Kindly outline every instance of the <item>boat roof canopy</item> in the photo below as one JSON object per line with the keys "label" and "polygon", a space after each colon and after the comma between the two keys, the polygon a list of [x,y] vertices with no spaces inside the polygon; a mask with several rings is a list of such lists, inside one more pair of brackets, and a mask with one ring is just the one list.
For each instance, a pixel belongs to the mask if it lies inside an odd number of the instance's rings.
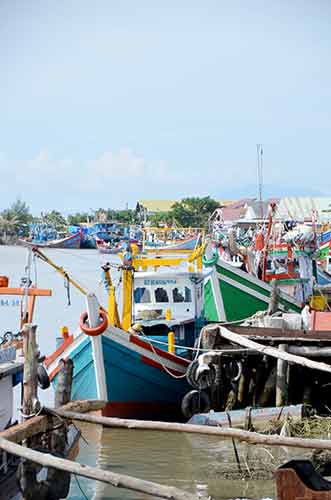
{"label": "boat roof canopy", "polygon": [[157,274],[153,271],[147,272],[137,272],[133,275],[135,280],[140,278],[143,279],[147,279],[147,278],[155,280],[182,278],[198,280],[204,280],[204,273],[195,272],[181,271],[180,272],[171,270],[173,271],[158,271]]}

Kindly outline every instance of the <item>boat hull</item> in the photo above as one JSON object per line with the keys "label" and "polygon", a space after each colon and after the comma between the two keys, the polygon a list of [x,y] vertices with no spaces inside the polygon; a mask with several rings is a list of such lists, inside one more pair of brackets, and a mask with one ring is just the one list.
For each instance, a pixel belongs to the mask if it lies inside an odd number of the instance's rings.
{"label": "boat hull", "polygon": [[38,241],[18,240],[22,245],[30,247],[49,248],[56,248],[75,249],[79,249],[81,245],[81,233],[78,233],[61,239],[42,242]]}
{"label": "boat hull", "polygon": [[162,246],[155,245],[155,246],[147,244],[145,245],[144,250],[148,252],[152,252],[169,253],[184,251],[189,251],[194,250],[197,244],[200,237],[197,236],[192,238],[180,241],[176,243]]}
{"label": "boat hull", "polygon": [[[206,321],[233,321],[244,320],[259,311],[266,310],[268,306],[272,289],[270,285],[241,270],[234,267],[219,258],[217,263],[213,265],[210,273],[206,278],[204,288],[204,310]],[[280,291],[279,305],[281,310],[300,312],[301,310],[299,302],[284,292]]]}
{"label": "boat hull", "polygon": [[72,400],[89,399],[97,399],[106,400],[107,404],[104,410],[104,415],[126,418],[142,418],[168,420],[178,419],[182,416],[180,410],[182,398],[190,388],[185,378],[185,374],[189,361],[153,347],[150,343],[135,335],[131,335],[118,328],[109,327],[105,333],[95,338],[88,337],[81,333],[66,347],[58,352],[54,359],[48,360],[46,364],[51,377],[56,385],[57,380],[58,364],[61,358],[72,358],[74,365]]}

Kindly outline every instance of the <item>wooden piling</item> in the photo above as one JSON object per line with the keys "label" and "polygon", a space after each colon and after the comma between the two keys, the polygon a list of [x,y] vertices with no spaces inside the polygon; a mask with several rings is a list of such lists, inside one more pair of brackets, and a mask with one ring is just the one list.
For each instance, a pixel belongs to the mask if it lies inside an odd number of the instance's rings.
{"label": "wooden piling", "polygon": [[70,402],[71,396],[72,383],[73,371],[73,362],[70,358],[66,360],[61,360],[61,367],[60,371],[58,375],[58,380],[56,389],[55,394],[55,401],[54,405],[56,409],[57,408],[66,404]]}
{"label": "wooden piling", "polygon": [[[287,379],[288,365],[287,361],[278,358],[277,363],[277,368],[276,391],[276,406],[283,406],[287,404],[288,396],[288,388]],[[278,347],[279,350],[283,352],[287,352],[287,344],[280,344]]]}
{"label": "wooden piling", "polygon": [[24,364],[23,387],[23,399],[22,412],[25,419],[35,415],[38,411],[40,407],[38,399],[38,361],[39,353],[36,340],[36,325],[25,324],[23,328],[23,342]]}
{"label": "wooden piling", "polygon": [[271,288],[270,298],[267,311],[267,314],[270,315],[274,314],[278,309],[279,295],[279,291],[277,281],[275,279],[271,281],[271,285],[272,289]]}
{"label": "wooden piling", "polygon": [[270,371],[267,379],[265,383],[263,391],[260,396],[259,401],[259,406],[261,407],[265,407],[269,405],[273,397],[275,392],[276,376],[276,366],[272,367]]}

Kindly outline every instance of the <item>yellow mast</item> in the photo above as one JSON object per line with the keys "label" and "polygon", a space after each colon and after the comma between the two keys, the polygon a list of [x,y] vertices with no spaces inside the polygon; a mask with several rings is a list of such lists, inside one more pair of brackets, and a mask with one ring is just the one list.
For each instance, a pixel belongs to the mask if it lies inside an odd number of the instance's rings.
{"label": "yellow mast", "polygon": [[122,277],[123,295],[122,323],[122,329],[128,331],[132,324],[132,315],[133,299],[132,301],[133,293],[133,270],[132,266],[128,267],[123,267]]}
{"label": "yellow mast", "polygon": [[110,272],[110,268],[109,263],[101,267],[103,268],[105,280],[107,286],[108,294],[108,319],[110,324],[116,327],[121,327],[120,319],[117,305],[115,293],[115,288],[112,282]]}

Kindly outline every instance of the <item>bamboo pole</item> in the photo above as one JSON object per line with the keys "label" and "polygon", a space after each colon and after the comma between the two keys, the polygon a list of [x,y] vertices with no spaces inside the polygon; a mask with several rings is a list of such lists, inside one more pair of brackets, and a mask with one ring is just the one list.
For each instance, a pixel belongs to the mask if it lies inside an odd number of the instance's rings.
{"label": "bamboo pole", "polygon": [[289,345],[287,350],[289,353],[298,355],[302,356],[313,357],[326,357],[331,358],[331,348],[329,347],[307,346],[303,346]]}
{"label": "bamboo pole", "polygon": [[230,428],[188,424],[164,422],[135,420],[115,418],[99,416],[88,414],[82,414],[64,410],[57,411],[61,417],[93,424],[97,424],[112,428],[123,428],[133,430],[146,430],[162,432],[181,432],[193,434],[202,434],[215,436],[226,439],[234,439],[254,445],[283,446],[294,447],[306,449],[326,449],[331,450],[331,440],[298,438],[294,437],[285,437],[277,435],[266,435],[254,432],[246,431],[234,428]]}
{"label": "bamboo pole", "polygon": [[[123,488],[151,495],[154,497],[175,500],[198,500],[197,496],[179,489],[132,477],[127,475],[119,474],[89,466],[73,462],[65,459],[57,458],[49,454],[41,453],[33,449],[29,449],[0,437],[0,447],[2,450],[43,466],[53,468],[64,471],[91,479],[107,483],[119,488]],[[203,500],[203,496],[198,499]]]}
{"label": "bamboo pole", "polygon": [[[36,434],[44,433],[54,428],[55,425],[58,424],[58,418],[54,416],[53,411],[51,414],[36,416],[29,419],[20,424],[10,427],[4,431],[0,432],[0,436],[6,439],[17,443],[29,438]],[[56,410],[57,413],[62,410],[81,412],[97,411],[103,409],[106,403],[98,400],[88,400],[86,401],[74,401]]]}
{"label": "bamboo pole", "polygon": [[263,354],[292,363],[296,364],[312,369],[329,373],[331,373],[331,366],[325,363],[313,361],[304,357],[291,354],[272,347],[262,345],[258,343],[231,331],[224,327],[221,326],[219,327],[221,336],[231,342],[241,345],[241,346],[253,349]]}

